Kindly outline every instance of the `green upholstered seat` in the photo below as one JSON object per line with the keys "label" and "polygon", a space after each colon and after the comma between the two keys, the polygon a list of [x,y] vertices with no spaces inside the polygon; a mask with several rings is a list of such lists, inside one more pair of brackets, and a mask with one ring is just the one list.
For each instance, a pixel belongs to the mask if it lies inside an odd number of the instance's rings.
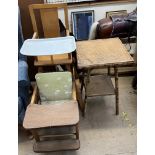
{"label": "green upholstered seat", "polygon": [[54,101],[67,100],[71,100],[72,98],[72,77],[70,72],[51,72],[49,73],[37,73],[35,77],[36,79],[37,84],[39,91],[41,102],[43,104],[53,103],[47,101]]}

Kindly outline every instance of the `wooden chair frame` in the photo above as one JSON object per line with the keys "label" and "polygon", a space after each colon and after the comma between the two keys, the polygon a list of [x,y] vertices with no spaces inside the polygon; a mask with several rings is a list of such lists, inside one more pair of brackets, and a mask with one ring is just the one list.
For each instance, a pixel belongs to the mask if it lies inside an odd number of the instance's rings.
{"label": "wooden chair frame", "polygon": [[[30,131],[32,134],[35,140],[35,142],[33,148],[34,152],[39,152],[37,153],[46,152],[58,151],[69,150],[74,150],[79,149],[80,145],[79,140],[79,123],[77,123],[77,124],[65,126],[57,126],[57,128],[66,127],[71,127],[75,130],[74,131],[73,133],[57,134],[52,134],[42,135],[40,136],[38,132],[39,128],[38,129],[36,128],[30,129]],[[50,145],[50,141],[46,142],[47,141],[41,141],[41,137],[43,136],[47,138],[53,138],[54,136],[54,139],[58,138],[58,140],[66,136],[75,136],[75,143],[72,138],[73,144],[70,144],[72,142],[69,142],[69,145],[68,147],[67,144],[58,143],[59,145],[53,150],[49,147]],[[34,104],[38,104],[40,99],[39,95],[39,91],[37,85],[38,84],[35,84],[33,92],[30,103],[29,107],[30,106]],[[76,101],[77,99],[76,93],[75,80],[73,76],[72,85],[72,99]],[[46,128],[41,128],[44,129],[49,129],[48,127]],[[55,126],[51,127],[54,128],[54,127]],[[55,148],[55,143],[54,146]],[[60,149],[59,147],[60,144]]]}

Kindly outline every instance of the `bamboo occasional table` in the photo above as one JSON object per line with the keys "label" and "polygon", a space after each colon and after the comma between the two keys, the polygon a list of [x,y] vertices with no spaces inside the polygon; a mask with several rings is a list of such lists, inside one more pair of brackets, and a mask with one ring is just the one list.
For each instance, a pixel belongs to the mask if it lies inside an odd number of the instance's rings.
{"label": "bamboo occasional table", "polygon": [[[76,43],[77,47],[77,53],[78,69],[82,70],[81,91],[81,96],[83,88],[85,88],[85,93],[83,102],[83,106],[82,110],[84,115],[86,111],[87,101],[88,96],[89,97],[97,96],[110,95],[115,95],[116,103],[116,115],[120,114],[119,113],[119,92],[118,87],[119,89],[118,80],[118,67],[124,65],[133,64],[134,62],[133,58],[130,55],[125,47],[122,43],[119,38],[112,38],[108,39],[100,39],[96,40],[80,41]],[[108,68],[110,67],[114,67],[115,77],[115,88],[113,85],[111,79],[109,75],[97,75],[91,76],[91,72],[93,69],[104,68]]]}

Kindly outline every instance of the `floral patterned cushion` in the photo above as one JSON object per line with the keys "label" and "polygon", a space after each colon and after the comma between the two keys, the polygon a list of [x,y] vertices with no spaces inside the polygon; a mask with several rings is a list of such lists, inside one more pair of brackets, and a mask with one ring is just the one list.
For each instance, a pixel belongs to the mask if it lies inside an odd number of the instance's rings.
{"label": "floral patterned cushion", "polygon": [[49,102],[44,102],[47,101],[55,101],[64,100],[68,100],[72,99],[72,77],[70,72],[52,72],[50,73],[37,73],[35,77],[36,79],[37,85],[38,87],[41,100],[41,102],[46,103],[51,103]]}

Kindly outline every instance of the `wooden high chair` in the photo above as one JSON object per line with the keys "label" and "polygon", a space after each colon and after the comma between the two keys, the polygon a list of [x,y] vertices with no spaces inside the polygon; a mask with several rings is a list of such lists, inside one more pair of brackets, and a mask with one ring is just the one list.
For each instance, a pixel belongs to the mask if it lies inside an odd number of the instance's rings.
{"label": "wooden high chair", "polygon": [[[29,5],[29,9],[32,23],[34,32],[33,39],[40,38],[47,38],[60,37],[65,34],[68,36],[69,36],[69,30],[68,17],[68,13],[67,4],[31,4],[33,5]],[[67,53],[69,54],[63,54],[47,56],[36,56],[35,58],[34,65],[41,69],[41,68],[45,66],[64,65],[66,66],[67,70],[71,71],[72,58],[71,53]],[[62,33],[61,35],[60,29],[60,25],[58,14],[58,10],[62,9],[64,13],[65,24],[66,30],[67,31]]]}
{"label": "wooden high chair", "polygon": [[35,141],[32,149],[36,152],[48,152],[55,151],[70,150],[74,150],[79,149],[80,145],[78,123],[79,125],[79,115],[78,104],[76,100],[76,94],[74,81],[72,78],[71,72],[53,72],[49,73],[37,73],[35,77],[37,85],[35,86],[31,100],[31,101],[27,108],[23,124],[24,128],[31,131],[34,137]]}

